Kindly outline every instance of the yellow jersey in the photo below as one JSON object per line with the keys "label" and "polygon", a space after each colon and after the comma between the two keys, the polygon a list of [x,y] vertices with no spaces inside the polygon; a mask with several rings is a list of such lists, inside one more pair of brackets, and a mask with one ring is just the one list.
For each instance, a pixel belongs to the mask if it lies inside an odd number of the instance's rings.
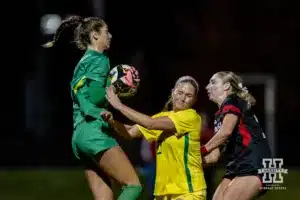
{"label": "yellow jersey", "polygon": [[201,118],[194,109],[188,109],[186,110],[174,112],[175,111],[162,112],[153,116],[153,118],[165,116],[169,117],[173,122],[176,128],[176,133],[172,134],[163,133],[161,130],[149,130],[141,126],[137,126],[148,141],[156,141],[157,146],[156,149],[156,175],[154,195],[179,194],[184,194],[206,189],[206,182],[205,182],[201,156],[200,145],[201,128],[202,128]]}

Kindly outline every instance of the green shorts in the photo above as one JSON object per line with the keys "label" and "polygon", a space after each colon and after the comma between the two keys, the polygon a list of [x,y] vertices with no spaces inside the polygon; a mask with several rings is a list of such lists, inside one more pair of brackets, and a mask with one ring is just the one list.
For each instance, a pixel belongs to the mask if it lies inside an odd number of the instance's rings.
{"label": "green shorts", "polygon": [[86,160],[83,158],[89,158],[95,161],[94,159],[96,159],[99,154],[105,150],[106,150],[118,145],[117,141],[108,133],[112,131],[107,123],[99,119],[96,120],[87,122],[83,122],[77,125],[74,130],[72,140],[72,146],[73,152],[77,158],[81,160]]}

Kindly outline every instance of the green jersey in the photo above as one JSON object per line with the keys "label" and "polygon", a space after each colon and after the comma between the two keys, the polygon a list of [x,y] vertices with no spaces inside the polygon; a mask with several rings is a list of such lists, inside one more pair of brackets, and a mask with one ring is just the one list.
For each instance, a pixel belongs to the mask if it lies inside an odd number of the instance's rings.
{"label": "green jersey", "polygon": [[[105,88],[111,84],[108,76],[110,69],[110,65],[108,57],[103,54],[93,50],[88,49],[77,65],[74,71],[73,77],[71,83],[71,95],[73,102],[73,114],[74,128],[78,124],[86,119],[86,117],[91,117],[97,119],[101,119],[100,112],[104,111],[108,104],[105,95]],[[98,88],[97,93],[101,95],[102,98],[96,102],[92,101],[92,96],[91,92],[93,92],[89,87],[92,83],[96,83]]]}

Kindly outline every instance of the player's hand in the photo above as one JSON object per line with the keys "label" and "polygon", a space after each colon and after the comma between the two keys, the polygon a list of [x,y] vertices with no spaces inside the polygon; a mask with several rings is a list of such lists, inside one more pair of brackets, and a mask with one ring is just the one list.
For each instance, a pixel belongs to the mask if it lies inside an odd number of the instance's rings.
{"label": "player's hand", "polygon": [[113,107],[118,110],[123,106],[123,105],[116,93],[115,94],[114,88],[110,87],[109,86],[106,90],[106,98],[112,107]]}
{"label": "player's hand", "polygon": [[108,111],[104,111],[100,113],[100,114],[105,121],[109,122],[113,120],[113,116],[111,112]]}
{"label": "player's hand", "polygon": [[116,87],[112,84],[113,85],[108,86],[107,89],[110,88],[112,89],[115,94],[117,91]]}

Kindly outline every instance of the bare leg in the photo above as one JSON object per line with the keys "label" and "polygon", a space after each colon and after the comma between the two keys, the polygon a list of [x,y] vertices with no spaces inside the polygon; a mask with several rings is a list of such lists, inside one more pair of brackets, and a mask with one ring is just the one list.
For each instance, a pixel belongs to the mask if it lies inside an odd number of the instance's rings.
{"label": "bare leg", "polygon": [[99,165],[104,172],[115,179],[121,184],[126,185],[141,185],[138,177],[135,170],[127,157],[122,149],[118,146],[116,146],[104,152],[99,161]]}
{"label": "bare leg", "polygon": [[142,191],[142,188],[138,177],[135,170],[131,164],[129,160],[123,151],[119,146],[117,146],[107,150],[102,154],[101,155],[99,162],[98,160],[99,165],[104,172],[108,175],[113,178],[121,184],[123,185],[121,194],[119,195],[118,200],[137,200],[140,195]]}
{"label": "bare leg", "polygon": [[235,177],[229,185],[225,192],[224,193],[224,200],[239,200],[241,199],[246,200],[250,200],[257,196],[261,190],[261,184],[260,179],[256,176],[245,176],[243,177]]}
{"label": "bare leg", "polygon": [[217,188],[213,196],[213,200],[223,200],[223,197],[224,193],[231,181],[231,179],[225,178],[223,178],[221,182]]}
{"label": "bare leg", "polygon": [[94,197],[94,200],[113,200],[113,193],[111,189],[108,185],[100,176],[100,175],[93,170],[91,169],[86,169],[85,171],[85,175],[87,179],[90,189]]}

